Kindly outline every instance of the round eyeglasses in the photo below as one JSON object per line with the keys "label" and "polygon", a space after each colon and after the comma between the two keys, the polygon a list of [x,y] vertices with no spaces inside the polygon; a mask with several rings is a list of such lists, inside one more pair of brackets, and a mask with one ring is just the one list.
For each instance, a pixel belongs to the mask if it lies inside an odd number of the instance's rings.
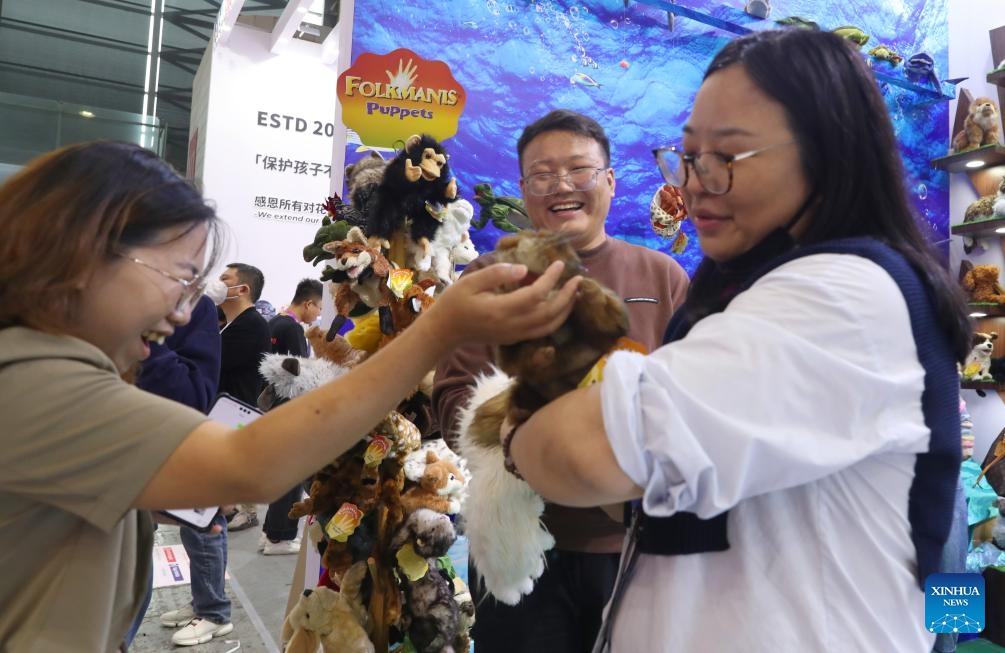
{"label": "round eyeglasses", "polygon": [[689,169],[693,169],[702,188],[711,195],[722,195],[730,192],[733,181],[733,163],[750,158],[774,148],[792,144],[796,141],[787,141],[735,154],[727,154],[713,151],[692,153],[685,153],[676,146],[663,147],[652,150],[661,173],[666,182],[674,186],[685,187],[689,179]]}
{"label": "round eyeglasses", "polygon": [[138,258],[119,254],[121,257],[134,263],[138,264],[174,281],[182,286],[182,291],[174,308],[174,312],[184,312],[192,307],[204,293],[208,280],[204,274],[198,274],[192,279],[184,279],[160,269]]}
{"label": "round eyeglasses", "polygon": [[596,187],[600,173],[605,171],[609,168],[582,167],[573,169],[563,175],[547,172],[532,174],[523,178],[525,190],[532,196],[545,196],[553,194],[558,190],[560,182],[565,182],[572,187],[572,191],[589,191]]}

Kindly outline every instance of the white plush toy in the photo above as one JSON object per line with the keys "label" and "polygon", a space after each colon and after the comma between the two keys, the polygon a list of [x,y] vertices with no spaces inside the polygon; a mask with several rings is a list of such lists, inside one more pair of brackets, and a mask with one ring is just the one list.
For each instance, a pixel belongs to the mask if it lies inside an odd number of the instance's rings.
{"label": "white plush toy", "polygon": [[455,264],[466,264],[478,256],[469,235],[469,229],[474,213],[472,204],[462,198],[446,206],[443,214],[442,221],[430,243],[432,253],[431,266],[437,280],[446,285],[451,284],[458,276],[455,270]]}
{"label": "white plush toy", "polygon": [[991,357],[994,347],[994,342],[997,338],[997,333],[989,333],[975,332],[972,337],[972,349],[963,367],[962,379],[972,381],[992,381],[993,377],[990,372]]}
{"label": "white plush toy", "polygon": [[544,554],[554,546],[555,540],[542,524],[541,517],[544,511],[544,501],[528,484],[504,469],[502,446],[484,447],[468,434],[476,411],[481,404],[503,392],[511,382],[510,378],[498,369],[478,379],[469,403],[461,409],[458,422],[459,448],[471,471],[467,497],[461,513],[465,520],[470,556],[478,570],[486,590],[503,603],[514,605],[533,590],[534,582],[543,573],[545,564]]}

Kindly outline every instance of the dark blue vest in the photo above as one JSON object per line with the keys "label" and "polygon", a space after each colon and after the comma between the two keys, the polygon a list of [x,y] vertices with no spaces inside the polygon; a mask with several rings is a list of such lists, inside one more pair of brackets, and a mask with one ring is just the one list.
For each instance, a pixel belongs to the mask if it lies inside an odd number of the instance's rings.
{"label": "dark blue vest", "polygon": [[[931,432],[928,451],[917,456],[914,477],[909,494],[908,516],[918,561],[918,585],[924,591],[925,577],[938,571],[943,546],[949,533],[961,457],[959,409],[959,383],[955,360],[949,340],[940,329],[928,285],[924,283],[915,269],[895,250],[875,240],[864,238],[852,238],[796,248],[771,260],[744,280],[741,292],[776,267],[799,257],[822,253],[854,254],[865,258],[884,268],[896,282],[907,303],[913,335],[921,365],[925,371],[922,405],[924,419]],[[662,555],[679,555],[728,549],[727,512],[705,521],[690,513],[678,513],[666,519],[640,515],[638,548],[641,552]],[[682,339],[692,327],[685,309],[674,315],[666,333],[664,343]]]}

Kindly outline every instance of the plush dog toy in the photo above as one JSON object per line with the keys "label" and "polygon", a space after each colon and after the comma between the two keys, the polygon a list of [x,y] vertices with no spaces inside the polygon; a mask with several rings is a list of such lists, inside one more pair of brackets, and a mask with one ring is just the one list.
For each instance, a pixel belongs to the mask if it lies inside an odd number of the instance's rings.
{"label": "plush dog toy", "polygon": [[[410,136],[405,142],[403,149],[387,164],[380,184],[374,189],[368,211],[366,233],[372,239],[379,241],[382,247],[391,249],[390,258],[403,267],[424,271],[429,270],[432,258],[431,240],[443,219],[442,212],[457,196],[457,185],[450,172],[447,153],[439,142],[428,134]],[[396,236],[403,232],[408,236],[419,254],[411,253],[409,260],[400,260],[392,244]]]}
{"label": "plush dog toy", "polygon": [[968,292],[970,302],[981,303],[1005,303],[1005,292],[999,282],[999,267],[992,265],[977,265],[965,273],[962,283],[963,288]]}
{"label": "plush dog toy", "polygon": [[985,97],[978,97],[971,104],[962,130],[954,136],[952,143],[955,152],[960,152],[988,145],[998,144],[999,140],[999,109],[992,99]]}
{"label": "plush dog toy", "polygon": [[350,567],[342,577],[341,590],[337,592],[328,587],[306,589],[283,623],[281,637],[285,645],[284,653],[316,653],[319,649],[325,653],[375,653],[375,648],[367,633],[368,615],[360,600],[361,586],[367,574],[366,562],[359,562]]}
{"label": "plush dog toy", "polygon": [[991,357],[998,334],[994,333],[975,332],[972,337],[972,349],[967,358],[963,367],[962,378],[968,381],[994,381],[993,377],[990,371]]}

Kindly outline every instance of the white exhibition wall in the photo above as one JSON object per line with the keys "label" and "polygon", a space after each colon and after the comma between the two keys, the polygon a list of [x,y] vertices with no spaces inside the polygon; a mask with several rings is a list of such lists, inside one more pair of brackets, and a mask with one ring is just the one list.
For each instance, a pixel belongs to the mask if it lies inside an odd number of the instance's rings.
{"label": "white exhibition wall", "polygon": [[[959,86],[970,91],[974,97],[987,96],[997,100],[997,88],[986,82],[986,74],[998,64],[992,60],[988,30],[1005,25],[1005,3],[1001,0],[954,0],[949,3],[949,70],[945,78],[969,77]],[[963,394],[973,421],[975,440],[974,459],[981,461],[994,439],[1005,425],[1005,405],[996,393],[990,391],[983,399],[973,390],[964,390]],[[950,181],[949,224],[959,224],[968,205],[978,197],[966,174],[952,174]],[[975,264],[994,264],[1005,270],[1001,248],[995,242],[980,256],[973,252],[965,257]],[[950,273],[955,275],[964,256],[961,237],[953,237],[950,244]],[[956,104],[953,100],[949,111],[950,129],[955,116]]]}
{"label": "white exhibition wall", "polygon": [[332,112],[336,104],[337,64],[322,64],[320,44],[292,39],[278,55],[271,52],[271,32],[237,22],[223,45],[210,44],[194,82],[189,161],[195,172],[189,170],[228,228],[228,247],[221,265],[234,261],[259,266],[266,280],[262,297],[280,309],[288,304],[298,281],[306,277],[317,278],[321,272],[302,259],[302,247],[311,242],[325,211],[321,208],[332,187],[342,187],[341,163],[333,164],[333,151],[344,147],[344,129]]}

